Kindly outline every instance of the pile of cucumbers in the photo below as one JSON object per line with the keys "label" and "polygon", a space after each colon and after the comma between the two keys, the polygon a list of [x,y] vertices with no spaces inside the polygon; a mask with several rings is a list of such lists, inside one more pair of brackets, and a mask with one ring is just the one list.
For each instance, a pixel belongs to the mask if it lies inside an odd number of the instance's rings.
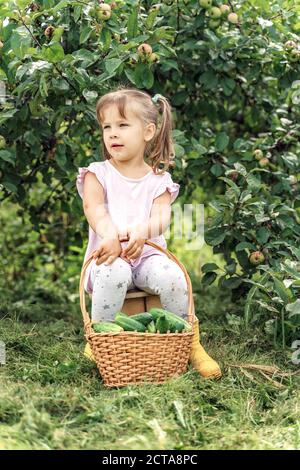
{"label": "pile of cucumbers", "polygon": [[125,331],[134,331],[144,333],[146,332],[151,333],[161,333],[161,334],[178,332],[178,333],[191,331],[192,329],[191,325],[181,317],[169,311],[159,308],[151,308],[148,312],[144,312],[133,315],[128,315],[122,312],[117,312],[115,316],[114,322],[99,322],[92,325],[94,332],[99,333],[115,333]]}

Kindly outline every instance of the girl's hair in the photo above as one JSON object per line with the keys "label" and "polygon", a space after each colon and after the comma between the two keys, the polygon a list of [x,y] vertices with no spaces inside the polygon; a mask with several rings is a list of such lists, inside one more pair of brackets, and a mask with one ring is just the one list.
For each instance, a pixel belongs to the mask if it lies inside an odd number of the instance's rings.
{"label": "girl's hair", "polygon": [[[161,174],[168,170],[169,166],[174,166],[174,160],[175,156],[174,145],[172,139],[172,119],[171,108],[167,99],[160,94],[156,103],[160,106],[158,111],[157,106],[152,100],[151,95],[144,91],[134,88],[125,87],[121,84],[117,89],[106,94],[97,101],[96,108],[97,120],[100,126],[103,121],[103,111],[106,106],[115,104],[118,108],[120,116],[125,119],[125,110],[126,106],[133,102],[138,104],[139,112],[138,117],[146,125],[153,122],[156,126],[156,132],[151,141],[146,143],[145,150],[145,155],[150,163],[155,174]],[[105,159],[110,159],[111,157],[105,146],[104,141],[102,141],[102,153]],[[161,110],[161,116],[158,115]]]}

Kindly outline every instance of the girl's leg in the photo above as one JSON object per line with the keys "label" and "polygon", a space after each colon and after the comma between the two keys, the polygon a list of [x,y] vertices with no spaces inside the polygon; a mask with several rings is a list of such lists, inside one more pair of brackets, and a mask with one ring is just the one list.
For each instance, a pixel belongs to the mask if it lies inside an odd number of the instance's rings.
{"label": "girl's leg", "polygon": [[116,312],[121,310],[123,305],[127,290],[134,287],[132,280],[132,272],[129,263],[118,257],[114,262],[107,266],[103,264],[103,263],[97,266],[95,260],[91,262],[93,263],[90,274],[91,283],[93,287],[91,316],[93,322],[106,321],[113,321]]}
{"label": "girl's leg", "polygon": [[133,283],[139,288],[147,292],[161,296],[160,297],[161,303],[163,308],[183,317],[185,319],[187,319],[188,307],[188,295],[187,284],[184,273],[176,263],[165,255],[152,255],[143,259],[139,265],[133,269]]}

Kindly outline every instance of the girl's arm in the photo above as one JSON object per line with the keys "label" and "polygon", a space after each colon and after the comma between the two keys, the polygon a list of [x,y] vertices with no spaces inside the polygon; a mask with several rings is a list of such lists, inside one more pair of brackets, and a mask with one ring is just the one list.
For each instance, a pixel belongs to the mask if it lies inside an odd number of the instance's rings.
{"label": "girl's arm", "polygon": [[134,259],[140,256],[146,239],[148,239],[156,237],[163,233],[167,229],[170,224],[171,216],[171,194],[166,190],[162,195],[158,196],[154,201],[151,209],[150,218],[146,223],[136,225],[128,228],[129,242],[125,249],[123,250],[122,255],[131,259]]}
{"label": "girl's arm", "polygon": [[108,212],[105,207],[104,198],[104,189],[94,173],[89,172],[85,175],[83,191],[83,207],[84,213],[89,224],[92,228],[101,238],[118,239],[118,232],[116,227],[113,223]]}

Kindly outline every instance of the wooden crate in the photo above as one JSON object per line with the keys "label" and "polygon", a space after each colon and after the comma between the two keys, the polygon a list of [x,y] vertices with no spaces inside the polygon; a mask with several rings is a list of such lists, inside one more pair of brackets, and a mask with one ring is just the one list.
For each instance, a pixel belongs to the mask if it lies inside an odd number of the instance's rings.
{"label": "wooden crate", "polygon": [[[160,297],[156,295],[151,294],[137,288],[128,290],[122,307],[120,310],[125,313],[129,315],[133,315],[137,313],[148,311],[153,307],[162,308]],[[92,298],[92,294],[89,294],[89,297]]]}

